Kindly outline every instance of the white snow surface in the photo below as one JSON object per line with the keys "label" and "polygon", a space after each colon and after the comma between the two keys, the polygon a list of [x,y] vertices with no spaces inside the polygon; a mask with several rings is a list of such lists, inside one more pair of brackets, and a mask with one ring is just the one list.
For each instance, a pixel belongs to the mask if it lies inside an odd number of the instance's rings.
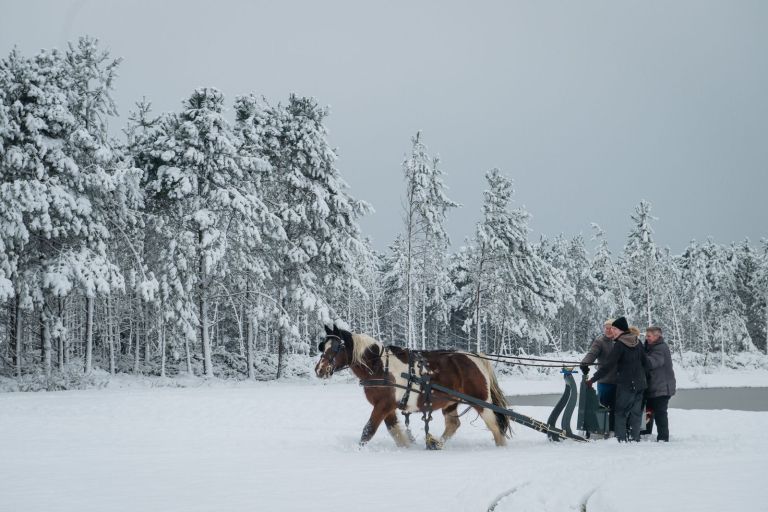
{"label": "white snow surface", "polygon": [[[410,448],[398,448],[382,427],[367,448],[358,448],[358,438],[371,410],[356,382],[341,378],[325,383],[314,381],[148,389],[132,388],[36,393],[0,394],[0,511],[77,511],[353,511],[432,510],[465,511],[546,511],[585,510],[592,511],[768,510],[763,455],[768,452],[768,412],[676,410],[670,412],[672,442],[621,445],[610,439],[581,444],[572,442],[550,443],[544,435],[516,424],[508,447],[495,448],[490,433],[472,411],[462,417],[462,426],[443,451],[424,451],[420,420],[412,422],[418,443]],[[543,407],[518,407],[518,411],[545,420],[551,410]],[[432,431],[442,432],[442,418],[438,413]],[[503,385],[509,395],[517,391],[507,380]],[[551,377],[561,388],[562,380]]]}

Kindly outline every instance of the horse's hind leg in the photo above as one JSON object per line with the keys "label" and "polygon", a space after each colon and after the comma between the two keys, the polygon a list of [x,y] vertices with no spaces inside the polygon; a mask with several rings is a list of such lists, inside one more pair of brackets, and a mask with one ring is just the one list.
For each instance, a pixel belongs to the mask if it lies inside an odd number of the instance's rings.
{"label": "horse's hind leg", "polygon": [[445,429],[441,437],[442,441],[445,442],[453,436],[460,425],[460,420],[457,411],[459,405],[455,403],[448,406],[442,410],[445,421]]}
{"label": "horse's hind leg", "polygon": [[481,417],[484,421],[489,430],[492,432],[496,446],[506,446],[506,438],[501,432],[498,425],[494,412],[489,409],[483,408],[478,411]]}
{"label": "horse's hind leg", "polygon": [[393,411],[385,417],[384,422],[390,434],[398,447],[408,447],[411,443],[409,438],[399,425],[396,413],[396,411]]}

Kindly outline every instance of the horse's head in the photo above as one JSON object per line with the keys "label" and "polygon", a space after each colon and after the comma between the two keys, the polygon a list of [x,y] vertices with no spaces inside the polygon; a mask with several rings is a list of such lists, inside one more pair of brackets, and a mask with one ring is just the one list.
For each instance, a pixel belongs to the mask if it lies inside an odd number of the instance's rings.
{"label": "horse's head", "polygon": [[320,358],[315,368],[315,372],[318,377],[326,379],[331,377],[335,371],[341,370],[347,368],[350,364],[352,339],[348,332],[339,330],[334,324],[333,330],[325,326],[326,335],[324,340],[318,344],[318,348],[320,352]]}

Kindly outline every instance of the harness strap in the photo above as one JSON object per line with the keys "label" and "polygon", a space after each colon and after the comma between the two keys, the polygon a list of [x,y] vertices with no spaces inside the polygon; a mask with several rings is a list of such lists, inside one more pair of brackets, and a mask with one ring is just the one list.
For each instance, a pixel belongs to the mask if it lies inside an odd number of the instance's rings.
{"label": "harness strap", "polygon": [[406,410],[410,394],[413,384],[415,375],[414,374],[414,360],[413,351],[409,350],[408,353],[408,374],[406,386],[405,391],[401,399],[398,404],[398,408],[402,410]]}

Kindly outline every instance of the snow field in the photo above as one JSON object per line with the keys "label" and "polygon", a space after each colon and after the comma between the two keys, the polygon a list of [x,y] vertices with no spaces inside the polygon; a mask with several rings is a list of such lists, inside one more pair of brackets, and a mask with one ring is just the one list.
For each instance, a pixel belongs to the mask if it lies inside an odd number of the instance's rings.
{"label": "snow field", "polygon": [[[31,394],[17,393],[0,395],[0,511],[23,511],[265,511],[448,510],[544,511],[581,510],[597,511],[730,510],[768,510],[762,455],[767,449],[768,412],[671,410],[672,443],[621,445],[612,440],[584,444],[548,442],[544,435],[517,425],[507,448],[496,448],[482,421],[472,412],[467,413],[455,438],[440,452],[424,451],[420,419],[412,419],[418,444],[408,449],[397,448],[382,426],[370,445],[360,450],[356,443],[371,410],[357,384],[338,380],[323,384],[314,382],[262,383],[239,387],[207,387],[180,389],[114,389]],[[550,408],[519,406],[518,411],[545,420]],[[437,413],[432,429],[442,433],[442,417]]]}

